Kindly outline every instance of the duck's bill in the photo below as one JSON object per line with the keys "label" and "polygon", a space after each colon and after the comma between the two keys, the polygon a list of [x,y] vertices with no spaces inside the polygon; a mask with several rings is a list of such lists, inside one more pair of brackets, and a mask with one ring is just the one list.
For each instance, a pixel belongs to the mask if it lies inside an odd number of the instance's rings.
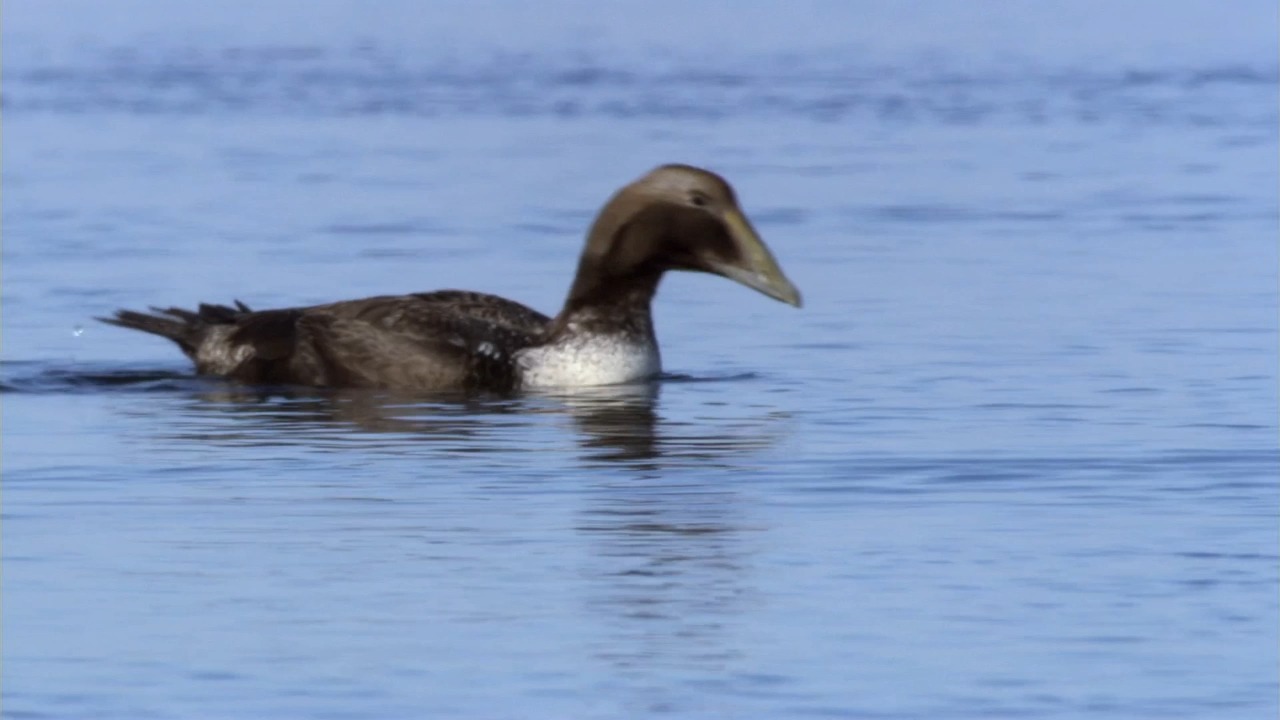
{"label": "duck's bill", "polygon": [[725,214],[723,220],[738,251],[739,263],[714,263],[714,271],[777,300],[801,308],[802,302],[800,292],[786,277],[767,247],[746,218],[739,211],[733,210]]}

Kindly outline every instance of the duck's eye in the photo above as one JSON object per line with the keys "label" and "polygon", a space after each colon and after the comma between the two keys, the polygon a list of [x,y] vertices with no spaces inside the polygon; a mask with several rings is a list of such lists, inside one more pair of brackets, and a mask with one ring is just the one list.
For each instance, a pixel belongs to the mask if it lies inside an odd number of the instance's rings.
{"label": "duck's eye", "polygon": [[689,199],[691,204],[697,207],[705,207],[710,203],[710,199],[707,195],[697,192],[691,194]]}

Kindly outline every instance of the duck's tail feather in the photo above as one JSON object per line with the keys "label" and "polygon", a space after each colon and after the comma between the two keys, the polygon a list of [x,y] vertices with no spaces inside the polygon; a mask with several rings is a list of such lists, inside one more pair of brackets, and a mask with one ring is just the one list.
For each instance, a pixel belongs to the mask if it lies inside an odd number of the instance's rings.
{"label": "duck's tail feather", "polygon": [[138,330],[166,338],[174,342],[189,356],[194,357],[200,345],[211,328],[218,325],[234,325],[243,316],[252,312],[248,306],[236,299],[234,307],[223,305],[200,304],[195,312],[175,307],[165,308],[151,307],[148,313],[122,309],[115,312],[113,316],[95,318],[102,322],[121,327]]}

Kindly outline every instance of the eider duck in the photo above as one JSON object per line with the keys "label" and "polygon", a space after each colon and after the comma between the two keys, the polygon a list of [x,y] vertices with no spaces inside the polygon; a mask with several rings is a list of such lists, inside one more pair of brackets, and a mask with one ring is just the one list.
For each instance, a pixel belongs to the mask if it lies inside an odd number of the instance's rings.
{"label": "eider duck", "polygon": [[739,207],[732,187],[716,173],[684,164],[663,165],[621,189],[604,206],[591,226],[567,300],[554,318],[515,302],[489,294],[455,290],[370,298],[303,307],[255,311],[237,300],[233,306],[201,304],[196,311],[153,308],[150,314],[121,309],[103,322],[169,338],[195,363],[196,372],[248,384],[284,384],[324,387],[359,387],[414,391],[455,390],[509,392],[529,389],[619,384],[654,378],[662,369],[649,306],[662,277],[670,269],[719,274],[798,308],[802,298]]}

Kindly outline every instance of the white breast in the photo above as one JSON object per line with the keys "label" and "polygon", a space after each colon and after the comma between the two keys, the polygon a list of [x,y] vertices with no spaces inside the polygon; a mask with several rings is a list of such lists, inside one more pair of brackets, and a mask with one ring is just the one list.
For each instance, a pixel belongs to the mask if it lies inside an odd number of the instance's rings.
{"label": "white breast", "polygon": [[658,349],[653,342],[639,342],[627,336],[606,335],[602,336],[577,336],[555,345],[528,348],[519,352],[516,359],[521,371],[521,385],[526,388],[576,387],[627,383],[654,377],[662,370]]}

